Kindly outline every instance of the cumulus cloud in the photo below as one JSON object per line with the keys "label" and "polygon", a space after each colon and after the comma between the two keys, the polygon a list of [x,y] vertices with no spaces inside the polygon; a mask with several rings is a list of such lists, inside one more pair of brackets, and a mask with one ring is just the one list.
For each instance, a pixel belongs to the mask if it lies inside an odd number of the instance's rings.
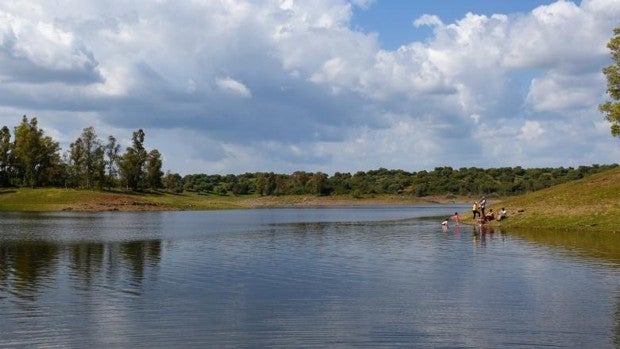
{"label": "cumulus cloud", "polygon": [[233,94],[248,98],[251,97],[251,92],[244,84],[229,77],[224,78],[220,78],[216,79],[216,84],[222,91]]}
{"label": "cumulus cloud", "polygon": [[531,108],[536,111],[553,112],[559,112],[567,110],[582,108],[590,108],[599,101],[601,92],[600,87],[604,83],[601,74],[563,75],[552,72],[541,78],[536,78],[532,80],[526,101]]}
{"label": "cumulus cloud", "polygon": [[420,17],[413,22],[414,27],[427,26],[443,26],[444,24],[438,16],[434,15],[424,14],[424,15]]}
{"label": "cumulus cloud", "polygon": [[[595,158],[574,155],[613,144],[596,108],[604,94],[604,79],[600,69],[610,61],[605,45],[620,15],[620,3],[612,0],[556,1],[519,14],[480,15],[472,12],[449,24],[433,13],[411,18],[412,30],[429,25],[433,33],[423,42],[404,42],[395,50],[380,49],[377,34],[360,32],[351,26],[355,7],[372,10],[373,0],[320,0],[307,2],[289,0],[172,2],[69,0],[58,2],[25,0],[0,3],[0,116],[6,125],[16,125],[20,114],[32,113],[63,139],[74,139],[82,128],[91,125],[110,132],[130,134],[136,128],[144,128],[172,170],[183,172],[236,172],[260,170],[362,170],[380,166],[416,170],[442,165],[463,166],[566,165],[557,155],[560,148],[576,163],[611,162],[618,158],[613,152],[599,152]],[[581,133],[577,141],[565,138],[572,126]]]}
{"label": "cumulus cloud", "polygon": [[61,29],[50,22],[40,21],[34,21],[28,18],[19,17],[0,10],[0,74],[6,82],[31,83],[56,81],[68,84],[81,84],[97,82],[101,81],[101,75],[97,69],[98,63],[94,58],[92,52],[81,42],[77,39],[74,33]]}

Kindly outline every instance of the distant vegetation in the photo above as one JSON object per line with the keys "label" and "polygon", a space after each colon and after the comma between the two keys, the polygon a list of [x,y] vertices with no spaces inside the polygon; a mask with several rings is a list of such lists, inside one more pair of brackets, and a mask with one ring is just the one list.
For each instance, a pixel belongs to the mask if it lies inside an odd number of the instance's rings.
{"label": "distant vegetation", "polygon": [[114,136],[109,135],[106,142],[101,141],[92,127],[85,128],[81,134],[61,156],[59,144],[39,129],[36,118],[29,119],[23,115],[22,122],[14,129],[13,138],[8,127],[4,126],[0,131],[0,187],[52,187],[86,189],[118,189],[130,191],[163,190],[173,193],[189,192],[198,194],[271,196],[300,195],[365,197],[371,195],[396,194],[418,197],[433,195],[478,195],[483,194],[505,196],[521,194],[542,189],[617,167],[617,164],[584,166],[563,168],[534,168],[510,167],[483,169],[474,167],[454,169],[450,167],[437,167],[431,171],[408,172],[401,170],[390,170],[382,168],[365,172],[347,173],[338,172],[330,176],[324,173],[298,171],[291,174],[279,174],[271,172],[244,173],[239,175],[199,174],[181,175],[170,172],[164,174],[162,170],[163,162],[160,152],[156,149],[148,151],[144,146],[145,134],[141,129],[132,134],[132,145],[123,151]]}
{"label": "distant vegetation", "polygon": [[432,195],[477,195],[481,194],[505,196],[521,194],[538,190],[617,167],[618,164],[585,166],[562,168],[531,168],[511,167],[484,169],[475,167],[455,169],[448,167],[438,167],[431,171],[410,172],[398,170],[379,169],[365,172],[347,173],[336,173],[331,176],[320,172],[312,173],[299,171],[289,175],[262,172],[223,176],[219,175],[196,174],[183,177],[167,173],[164,181],[169,190],[209,193],[241,195],[255,194],[263,196],[280,195],[315,195],[319,196],[340,195],[349,195],[355,197],[379,194],[399,194],[420,197]]}

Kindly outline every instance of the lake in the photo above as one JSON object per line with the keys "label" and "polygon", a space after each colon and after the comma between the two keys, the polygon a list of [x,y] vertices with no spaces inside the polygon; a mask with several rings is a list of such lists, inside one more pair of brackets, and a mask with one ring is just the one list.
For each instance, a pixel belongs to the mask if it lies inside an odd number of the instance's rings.
{"label": "lake", "polygon": [[620,238],[612,233],[600,234],[501,231],[463,225],[442,230],[440,222],[455,211],[467,211],[470,206],[448,205],[398,206],[236,210],[198,212],[102,213],[0,213],[0,347],[159,348],[188,347],[238,348],[373,347],[511,348],[520,347],[614,348],[620,346]]}

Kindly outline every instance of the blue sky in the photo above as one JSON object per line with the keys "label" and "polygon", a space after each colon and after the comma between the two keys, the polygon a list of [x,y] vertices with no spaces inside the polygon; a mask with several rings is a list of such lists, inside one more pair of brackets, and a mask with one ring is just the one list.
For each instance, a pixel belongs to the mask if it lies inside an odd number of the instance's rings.
{"label": "blue sky", "polygon": [[386,0],[379,0],[362,7],[356,7],[352,19],[352,27],[365,32],[375,32],[379,34],[379,40],[383,49],[396,49],[402,45],[415,41],[425,41],[433,32],[427,28],[416,28],[412,25],[414,20],[425,14],[437,15],[444,23],[452,23],[462,18],[469,12],[482,15],[490,16],[497,13],[512,15],[522,15],[541,5],[548,5],[554,1],[528,0],[508,1],[486,0],[435,0],[431,1],[425,0],[398,0],[394,1]]}
{"label": "blue sky", "polygon": [[113,134],[126,147],[134,130],[144,129],[146,148],[157,148],[163,155],[165,169],[180,173],[218,173],[320,171],[328,173],[366,171],[381,167],[411,171],[430,170],[437,166],[468,167],[551,167],[617,163],[620,158],[619,140],[610,136],[609,125],[596,107],[607,98],[602,68],[611,63],[607,44],[620,17],[620,4],[617,0],[545,1],[241,0],[180,2],[143,0],[23,0],[0,2],[0,124],[15,127],[23,114],[36,118],[46,133],[59,141],[64,153],[85,127],[93,126],[102,140]]}

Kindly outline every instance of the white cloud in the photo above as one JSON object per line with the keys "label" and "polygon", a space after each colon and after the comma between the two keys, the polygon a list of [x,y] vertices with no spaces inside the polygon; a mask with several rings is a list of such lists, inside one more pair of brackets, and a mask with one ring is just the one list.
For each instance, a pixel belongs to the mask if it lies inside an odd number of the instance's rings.
{"label": "white cloud", "polygon": [[414,27],[427,26],[443,26],[444,24],[438,16],[434,15],[424,14],[413,22]]}
{"label": "white cloud", "polygon": [[[577,162],[614,162],[613,152],[594,153],[596,158],[577,155],[616,144],[601,125],[602,117],[596,108],[605,90],[601,68],[610,61],[605,45],[620,17],[620,2],[611,0],[557,1],[525,13],[487,16],[470,13],[450,24],[431,13],[413,20],[414,27],[430,26],[433,34],[423,42],[403,42],[397,50],[380,49],[378,35],[359,32],[351,26],[354,7],[371,10],[374,0],[319,0],[315,1],[271,0],[247,1],[243,0],[174,2],[63,0],[61,6],[51,1],[21,1],[0,2],[0,120],[14,126],[24,112],[46,120],[55,136],[71,141],[88,122],[99,128],[129,135],[135,128],[144,128],[173,170],[211,171],[280,170],[362,170],[380,166],[421,170],[438,165],[485,166],[540,164],[562,165],[559,149]],[[205,144],[189,157],[179,144]],[[579,129],[580,137],[565,138],[571,128]]]}
{"label": "white cloud", "polygon": [[545,132],[540,123],[536,121],[531,121],[527,120],[521,128],[521,133],[518,138],[525,141],[533,141],[539,139]]}
{"label": "white cloud", "polygon": [[216,79],[216,84],[219,88],[225,92],[230,93],[244,97],[249,98],[252,96],[250,91],[244,84],[229,77],[224,78],[220,78]]}
{"label": "white cloud", "polygon": [[536,78],[532,80],[529,92],[526,100],[533,110],[538,111],[554,111],[561,112],[569,109],[588,108],[592,109],[599,103],[601,92],[599,88],[603,82],[600,74],[592,74],[576,76],[572,76],[560,75],[552,72],[541,78]]}

